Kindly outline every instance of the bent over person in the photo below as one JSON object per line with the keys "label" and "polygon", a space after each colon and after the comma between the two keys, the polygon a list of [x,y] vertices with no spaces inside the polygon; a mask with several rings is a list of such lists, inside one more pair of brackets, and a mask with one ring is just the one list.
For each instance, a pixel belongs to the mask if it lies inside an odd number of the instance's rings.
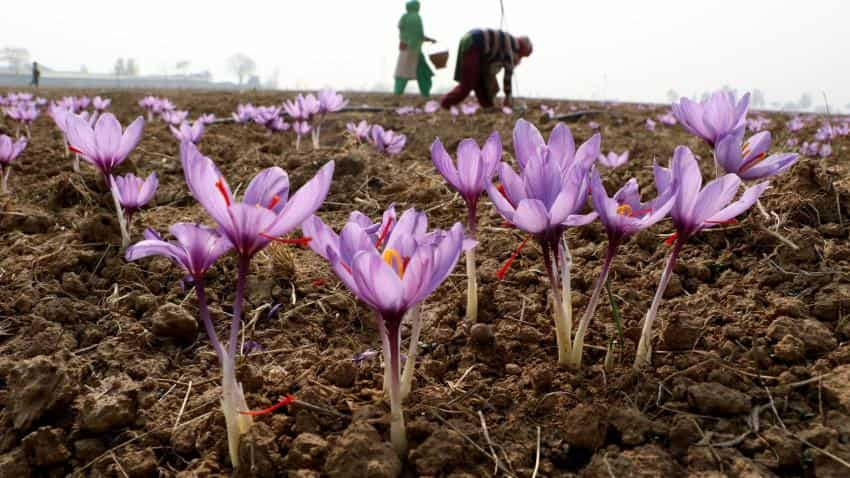
{"label": "bent over person", "polygon": [[473,90],[480,105],[485,108],[492,107],[499,89],[496,76],[504,68],[503,88],[505,95],[505,105],[510,106],[512,102],[512,76],[515,67],[519,65],[522,58],[530,55],[533,49],[531,41],[527,36],[515,37],[505,31],[489,29],[476,29],[467,33],[460,41],[455,72],[455,79],[459,84],[441,99],[441,107],[448,108],[461,103]]}

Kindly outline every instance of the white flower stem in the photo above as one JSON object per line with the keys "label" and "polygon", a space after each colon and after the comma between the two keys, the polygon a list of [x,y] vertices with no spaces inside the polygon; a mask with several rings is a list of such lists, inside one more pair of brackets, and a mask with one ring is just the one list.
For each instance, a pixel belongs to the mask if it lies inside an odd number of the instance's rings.
{"label": "white flower stem", "polygon": [[582,363],[584,340],[588,328],[597,307],[601,293],[608,276],[612,260],[616,253],[617,243],[609,243],[600,274],[597,279],[589,302],[581,319],[576,332],[572,346],[570,366],[576,369],[580,368]]}
{"label": "white flower stem", "polygon": [[412,386],[412,380],[414,375],[418,350],[418,344],[422,326],[421,313],[420,315],[421,304],[417,304],[407,314],[411,324],[411,334],[409,340],[408,352],[403,371],[401,381],[401,400],[404,401],[410,393]]}
{"label": "white flower stem", "polygon": [[382,336],[382,340],[385,363],[385,383],[389,381],[389,389],[391,412],[390,430],[391,442],[398,456],[402,458],[407,455],[407,439],[402,404],[400,377],[400,324],[381,320],[379,325]]}
{"label": "white flower stem", "polygon": [[[466,252],[466,263],[468,284],[467,293],[467,297],[466,318],[469,323],[473,323],[477,322],[478,308],[478,283],[477,279],[476,246]],[[475,203],[467,203],[468,210],[467,227],[469,236],[473,239],[477,239],[477,217],[476,212],[477,208]]]}
{"label": "white flower stem", "polygon": [[76,174],[80,172],[80,160],[79,155],[75,153],[73,163],[73,170]]}
{"label": "white flower stem", "polygon": [[296,151],[300,151],[301,136],[300,134],[296,134]]}
{"label": "white flower stem", "polygon": [[651,306],[645,317],[641,335],[637,349],[634,364],[635,369],[650,366],[652,357],[652,347],[651,345],[653,324],[664,293],[668,285],[678,256],[684,243],[684,239],[680,238],[675,242],[669,255]]}
{"label": "white flower stem", "polygon": [[570,352],[571,324],[565,313],[565,309],[562,303],[562,296],[557,277],[557,263],[550,245],[544,242],[543,245],[544,258],[553,301],[553,312],[556,330],[556,338],[558,350],[558,360],[560,364],[567,364],[570,356]]}
{"label": "white flower stem", "polygon": [[254,419],[249,415],[240,414],[239,412],[248,410],[241,384],[237,382],[235,374],[235,358],[226,354],[222,361],[222,393],[221,404],[225,418],[228,443],[228,449],[232,464],[235,469],[239,466],[239,448],[241,436],[249,431]]}
{"label": "white flower stem", "polygon": [[11,171],[11,166],[0,166],[0,174],[2,174],[2,183],[0,186],[0,194],[4,195],[9,193],[8,183],[8,179]]}
{"label": "white flower stem", "polygon": [[128,229],[127,221],[125,213],[121,206],[115,191],[112,191],[112,194],[117,215],[121,234],[122,238],[122,249],[126,249],[130,243],[130,237]]}

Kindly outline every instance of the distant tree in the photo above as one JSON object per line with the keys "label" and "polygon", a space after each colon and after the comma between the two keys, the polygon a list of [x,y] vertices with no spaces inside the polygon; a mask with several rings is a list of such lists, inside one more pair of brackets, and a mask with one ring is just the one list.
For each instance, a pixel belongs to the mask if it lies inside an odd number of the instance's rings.
{"label": "distant tree", "polygon": [[114,68],[114,72],[116,76],[121,76],[125,75],[126,70],[125,65],[123,58],[118,58],[115,63]]}
{"label": "distant tree", "polygon": [[803,93],[798,101],[798,105],[799,109],[803,110],[807,110],[812,107],[813,101],[811,96],[807,93]]}
{"label": "distant tree", "polygon": [[750,104],[755,108],[760,109],[765,107],[766,103],[765,97],[763,92],[757,88],[752,91]]}
{"label": "distant tree", "polygon": [[137,63],[134,58],[127,58],[125,65],[125,74],[128,76],[139,76],[139,68]]}
{"label": "distant tree", "polygon": [[278,89],[280,72],[280,68],[275,68],[271,74],[267,76],[263,83],[263,89],[275,90]]}
{"label": "distant tree", "polygon": [[175,67],[178,72],[183,75],[186,75],[191,62],[188,60],[183,60],[176,63]]}
{"label": "distant tree", "polygon": [[675,90],[674,89],[670,89],[666,92],[666,96],[669,103],[673,103],[679,101],[680,97],[679,93]]}
{"label": "distant tree", "polygon": [[256,69],[256,64],[254,60],[242,53],[237,53],[228,58],[227,63],[228,69],[237,76],[239,85],[242,85],[245,79],[253,75]]}
{"label": "distant tree", "polygon": [[89,71],[87,65],[84,64],[80,66],[80,73],[82,73],[87,74]]}
{"label": "distant tree", "polygon": [[25,71],[28,65],[31,61],[30,54],[27,49],[19,47],[11,47],[7,46],[0,50],[0,60],[4,61],[8,64],[10,69],[15,71],[16,74],[20,74],[23,69]]}
{"label": "distant tree", "polygon": [[804,110],[807,109],[800,106],[800,105],[794,102],[788,101],[783,104],[782,109],[784,111],[793,111]]}

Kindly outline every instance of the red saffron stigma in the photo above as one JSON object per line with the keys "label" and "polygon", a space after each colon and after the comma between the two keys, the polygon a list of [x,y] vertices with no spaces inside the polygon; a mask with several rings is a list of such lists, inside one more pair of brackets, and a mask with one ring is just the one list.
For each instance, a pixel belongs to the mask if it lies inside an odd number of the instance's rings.
{"label": "red saffron stigma", "polygon": [[383,242],[389,234],[390,228],[392,226],[393,220],[392,218],[389,218],[387,223],[385,227],[381,233],[375,245],[376,249],[379,249]]}
{"label": "red saffron stigma", "polygon": [[499,270],[496,275],[499,280],[503,280],[508,270],[512,264],[516,259],[528,240],[529,240],[531,236],[527,236],[520,244],[509,259],[505,263]]}
{"label": "red saffron stigma", "polygon": [[735,218],[725,221],[705,221],[706,224],[719,225],[730,225],[737,224],[737,220]]}
{"label": "red saffron stigma", "polygon": [[82,154],[84,153],[75,147],[69,144],[68,145],[68,149],[73,152],[77,154]]}
{"label": "red saffron stigma", "polygon": [[270,201],[268,206],[267,207],[268,209],[272,209],[277,205],[280,203],[281,199],[279,195],[275,195]]}
{"label": "red saffron stigma", "polygon": [[284,244],[297,245],[304,247],[308,246],[312,239],[313,238],[307,236],[296,239],[287,239],[275,237],[265,233],[260,233],[260,236],[273,241]]}
{"label": "red saffron stigma", "polygon": [[270,413],[280,408],[291,404],[296,401],[296,397],[292,395],[288,395],[276,404],[268,408],[256,411],[240,411],[239,413],[243,415],[258,416]]}
{"label": "red saffron stigma", "polygon": [[321,287],[325,283],[325,279],[323,278],[316,278],[312,283],[313,286],[319,288],[317,287]]}
{"label": "red saffron stigma", "polygon": [[346,264],[342,262],[340,262],[340,264],[343,268],[344,270],[350,274],[352,274],[352,269]]}
{"label": "red saffron stigma", "polygon": [[505,199],[511,206],[516,207],[507,195],[506,192],[505,188],[503,184],[498,184],[497,189]]}
{"label": "red saffron stigma", "polygon": [[217,188],[224,199],[226,206],[229,207],[231,205],[229,196],[225,188],[222,177],[221,179],[220,177],[215,183],[215,187]]}
{"label": "red saffron stigma", "polygon": [[671,235],[664,241],[666,245],[672,245],[678,238],[678,232],[675,232]]}

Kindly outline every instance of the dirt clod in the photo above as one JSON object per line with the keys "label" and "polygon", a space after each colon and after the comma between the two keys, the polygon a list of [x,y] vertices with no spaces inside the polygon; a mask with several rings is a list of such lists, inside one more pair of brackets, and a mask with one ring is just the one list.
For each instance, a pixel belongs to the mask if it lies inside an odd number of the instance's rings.
{"label": "dirt clod", "polygon": [[167,303],[160,307],[153,316],[153,325],[152,329],[154,334],[160,337],[174,338],[180,340],[190,340],[196,337],[198,326],[197,320],[190,313],[180,306],[176,304]]}
{"label": "dirt clod", "polygon": [[66,368],[62,363],[63,359],[56,357],[39,356],[32,359],[19,362],[12,367],[7,379],[7,387],[8,393],[5,403],[15,428],[19,430],[26,430],[46,413],[71,400],[76,390],[73,380]]}
{"label": "dirt clod", "polygon": [[46,427],[42,427],[25,436],[22,442],[23,446],[26,451],[30,463],[40,467],[53,465],[64,462],[70,457],[70,453],[65,444],[65,433],[62,429]]}
{"label": "dirt clod", "polygon": [[700,413],[725,416],[735,415],[749,412],[752,406],[751,399],[748,395],[718,383],[712,382],[708,382],[690,386],[687,390],[688,402],[693,409]]}
{"label": "dirt clod", "polygon": [[771,323],[766,332],[767,336],[774,340],[778,341],[787,335],[791,335],[798,338],[804,343],[806,354],[813,355],[819,355],[833,350],[837,345],[837,341],[832,332],[822,323],[816,320],[810,319],[793,319],[789,317],[779,317]]}
{"label": "dirt clod", "polygon": [[285,464],[288,468],[297,468],[320,469],[323,467],[328,445],[327,441],[317,435],[309,433],[302,433],[293,440],[288,454],[286,455]]}
{"label": "dirt clod", "polygon": [[382,440],[375,429],[371,425],[364,423],[355,423],[348,427],[341,437],[330,444],[330,451],[326,460],[324,470],[327,475],[332,478],[396,478],[401,475],[402,467],[401,462],[390,444]]}
{"label": "dirt clod", "polygon": [[437,475],[450,470],[454,467],[463,463],[467,452],[463,439],[457,432],[447,429],[439,429],[418,447],[410,453],[410,461],[420,475]]}

